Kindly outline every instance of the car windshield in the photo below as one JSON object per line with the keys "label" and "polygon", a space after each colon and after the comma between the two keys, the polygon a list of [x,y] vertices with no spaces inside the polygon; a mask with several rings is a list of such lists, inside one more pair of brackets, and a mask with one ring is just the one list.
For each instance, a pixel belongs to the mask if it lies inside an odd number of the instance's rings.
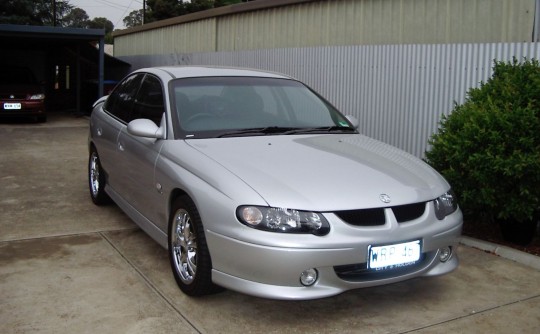
{"label": "car windshield", "polygon": [[202,138],[311,133],[339,133],[356,131],[349,121],[331,105],[303,84],[293,80],[273,78],[243,77],[204,77],[173,80],[170,87],[172,106],[176,112],[176,128],[181,138]]}

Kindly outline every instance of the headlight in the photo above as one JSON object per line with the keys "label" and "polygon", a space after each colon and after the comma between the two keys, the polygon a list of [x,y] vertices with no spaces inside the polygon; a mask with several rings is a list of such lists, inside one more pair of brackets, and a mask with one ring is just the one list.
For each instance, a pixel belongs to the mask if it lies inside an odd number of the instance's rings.
{"label": "headlight", "polygon": [[314,212],[302,211],[292,209],[254,206],[240,206],[237,210],[237,216],[240,222],[250,227],[266,231],[286,233],[310,233],[318,236],[327,235],[331,227],[322,214]]}
{"label": "headlight", "polygon": [[458,206],[456,198],[454,192],[451,190],[434,200],[435,212],[436,217],[440,220],[444,219],[447,216],[451,214],[456,211]]}
{"label": "headlight", "polygon": [[32,100],[41,100],[45,99],[45,94],[38,93],[40,94],[33,94],[29,96],[29,99]]}

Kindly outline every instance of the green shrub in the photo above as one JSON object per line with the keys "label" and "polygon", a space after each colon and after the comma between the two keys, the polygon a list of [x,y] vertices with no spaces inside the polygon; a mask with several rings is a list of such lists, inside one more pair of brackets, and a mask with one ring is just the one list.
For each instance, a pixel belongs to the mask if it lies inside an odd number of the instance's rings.
{"label": "green shrub", "polygon": [[521,63],[514,59],[511,63],[495,62],[493,76],[479,87],[471,89],[465,102],[456,106],[449,116],[443,116],[439,126],[439,132],[430,138],[431,149],[426,153],[426,160],[450,182],[459,198],[461,206],[466,216],[482,217],[488,219],[511,220],[521,222],[532,219],[534,213],[540,211],[540,66],[537,60],[525,60]]}

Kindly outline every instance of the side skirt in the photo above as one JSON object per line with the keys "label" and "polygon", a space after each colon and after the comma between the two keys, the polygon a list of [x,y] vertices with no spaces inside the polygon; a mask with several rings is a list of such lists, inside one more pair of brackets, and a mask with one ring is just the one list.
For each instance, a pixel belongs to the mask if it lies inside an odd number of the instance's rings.
{"label": "side skirt", "polygon": [[134,208],[126,201],[115,192],[108,184],[105,188],[106,192],[111,198],[120,208],[123,211],[147,234],[159,244],[167,250],[168,246],[167,234],[159,228]]}

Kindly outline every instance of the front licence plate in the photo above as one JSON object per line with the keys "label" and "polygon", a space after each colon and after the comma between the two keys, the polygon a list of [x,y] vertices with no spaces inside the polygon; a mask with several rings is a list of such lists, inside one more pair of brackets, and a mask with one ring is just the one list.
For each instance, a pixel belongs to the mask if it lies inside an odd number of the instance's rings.
{"label": "front licence plate", "polygon": [[3,107],[4,107],[5,110],[16,110],[21,109],[21,103],[4,103]]}
{"label": "front licence plate", "polygon": [[368,268],[378,270],[391,269],[404,266],[411,265],[420,259],[421,251],[421,244],[419,239],[411,242],[381,246],[369,246]]}

